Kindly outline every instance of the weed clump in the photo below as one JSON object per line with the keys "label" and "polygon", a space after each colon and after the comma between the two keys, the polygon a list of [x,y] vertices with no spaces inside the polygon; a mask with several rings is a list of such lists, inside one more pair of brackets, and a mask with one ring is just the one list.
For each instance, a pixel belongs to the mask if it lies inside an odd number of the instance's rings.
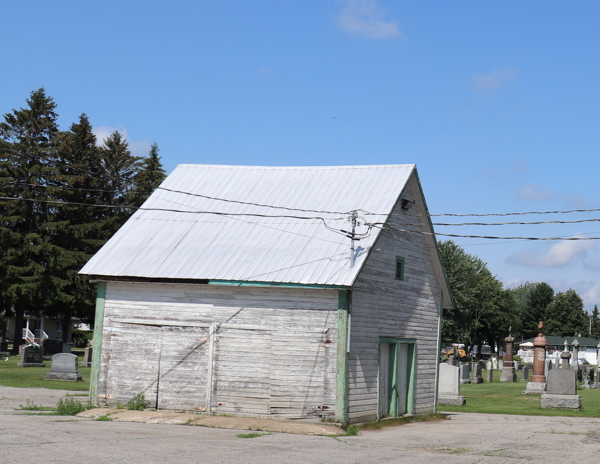
{"label": "weed clump", "polygon": [[56,407],[56,415],[72,416],[76,415],[80,413],[89,409],[89,406],[83,404],[71,397],[66,397],[60,399]]}
{"label": "weed clump", "polygon": [[150,405],[150,401],[146,400],[144,393],[137,393],[132,399],[128,401],[127,406],[127,410],[137,410],[142,411],[146,409]]}
{"label": "weed clump", "polygon": [[359,427],[357,425],[353,424],[349,424],[346,429],[345,431],[347,436],[354,436],[358,435],[359,431]]}

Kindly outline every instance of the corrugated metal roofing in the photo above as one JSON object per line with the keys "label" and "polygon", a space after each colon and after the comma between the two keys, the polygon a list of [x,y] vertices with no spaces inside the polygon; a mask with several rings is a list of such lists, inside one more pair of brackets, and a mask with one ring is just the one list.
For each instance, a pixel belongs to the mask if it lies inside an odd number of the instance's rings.
{"label": "corrugated metal roofing", "polygon": [[[368,218],[372,222],[384,222],[416,166],[404,165],[326,167],[266,167],[198,165],[179,165],[146,202],[82,269],[81,274],[100,276],[178,279],[199,279],[351,286],[380,230],[374,228],[369,237],[355,243],[360,248],[354,267],[350,268],[350,239],[327,228],[350,230],[349,212],[356,209],[385,214]],[[359,226],[357,233],[366,232],[366,226]],[[188,194],[164,190],[177,190]]]}

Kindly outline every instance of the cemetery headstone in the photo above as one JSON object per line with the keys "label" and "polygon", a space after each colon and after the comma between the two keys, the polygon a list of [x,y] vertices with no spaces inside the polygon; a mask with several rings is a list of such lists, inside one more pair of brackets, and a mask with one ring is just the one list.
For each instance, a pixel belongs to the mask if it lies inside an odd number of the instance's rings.
{"label": "cemetery headstone", "polygon": [[45,367],[43,356],[43,350],[41,347],[22,345],[20,362],[16,364],[20,367]]}
{"label": "cemetery headstone", "polygon": [[46,357],[50,357],[55,354],[62,352],[63,344],[63,339],[53,339],[49,338],[42,341],[42,346],[44,350],[44,354]]}
{"label": "cemetery headstone", "polygon": [[46,378],[50,380],[64,380],[77,381],[82,380],[81,374],[79,374],[77,366],[77,356],[70,353],[59,353],[52,356],[52,364],[51,371],[47,373]]}
{"label": "cemetery headstone", "polygon": [[466,399],[464,396],[460,396],[460,367],[447,364],[440,364],[439,369],[439,387],[438,404],[464,405],[466,403]]}
{"label": "cemetery headstone", "polygon": [[568,347],[566,339],[564,342],[564,349],[560,356],[562,364],[562,366],[561,367],[565,369],[570,367],[569,366],[569,361],[571,357],[571,353],[568,351]]}
{"label": "cemetery headstone", "polygon": [[93,349],[92,347],[86,347],[84,350],[84,357],[82,363],[81,361],[81,366],[84,367],[91,367],[92,363],[92,359]]}
{"label": "cemetery headstone", "polygon": [[493,380],[493,369],[488,369],[487,374],[487,382],[491,383]]}
{"label": "cemetery headstone", "polygon": [[505,338],[505,353],[503,370],[499,380],[502,382],[516,382],[516,375],[515,368],[512,355],[514,338],[511,335],[509,327],[509,336]]}
{"label": "cemetery headstone", "polygon": [[498,369],[498,359],[496,358],[492,358],[492,369]]}
{"label": "cemetery headstone", "polygon": [[547,384],[547,389],[546,393],[541,395],[541,408],[547,408],[578,409],[582,406],[580,396],[576,394],[576,372],[571,369],[553,369],[548,373]]}
{"label": "cemetery headstone", "polygon": [[498,359],[497,362],[497,369],[499,370],[503,370],[504,366],[504,360],[502,359]]}
{"label": "cemetery headstone", "polygon": [[[527,383],[527,388],[521,393],[526,394],[544,394],[547,386],[546,382],[547,374],[552,368],[552,361],[546,358],[546,354],[547,340],[544,335],[544,322],[540,321],[537,327],[538,329],[538,336],[533,340],[534,352],[532,367],[532,376],[531,381]],[[529,366],[526,366],[523,371],[523,379],[527,381],[529,374]]]}
{"label": "cemetery headstone", "polygon": [[475,366],[474,374],[472,378],[471,379],[471,383],[477,383],[475,384],[483,383],[482,370],[482,365],[478,362]]}
{"label": "cemetery headstone", "polygon": [[574,339],[572,343],[573,351],[572,356],[572,360],[571,365],[574,370],[578,370],[578,361],[579,347],[580,343],[579,343],[578,339]]}
{"label": "cemetery headstone", "polygon": [[465,383],[471,383],[469,376],[470,369],[469,364],[464,364],[460,366],[460,383],[464,384]]}

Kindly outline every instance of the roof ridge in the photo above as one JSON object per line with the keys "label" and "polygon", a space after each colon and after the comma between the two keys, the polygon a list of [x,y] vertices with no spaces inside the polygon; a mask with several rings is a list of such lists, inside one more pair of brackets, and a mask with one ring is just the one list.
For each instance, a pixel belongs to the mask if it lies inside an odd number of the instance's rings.
{"label": "roof ridge", "polygon": [[370,165],[351,165],[329,166],[272,166],[250,165],[228,165],[206,164],[198,164],[184,163],[182,164],[178,164],[177,167],[192,167],[203,168],[210,167],[225,168],[248,169],[288,169],[292,170],[311,169],[311,170],[318,169],[358,169],[379,168],[402,167],[416,166],[417,165],[413,163],[401,164],[392,164]]}

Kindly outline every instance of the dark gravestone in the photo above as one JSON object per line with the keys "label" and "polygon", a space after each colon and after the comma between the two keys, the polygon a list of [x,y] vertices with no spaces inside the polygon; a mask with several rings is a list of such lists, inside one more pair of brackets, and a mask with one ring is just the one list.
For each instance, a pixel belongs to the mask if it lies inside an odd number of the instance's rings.
{"label": "dark gravestone", "polygon": [[43,358],[43,349],[39,347],[27,346],[22,345],[21,356],[21,361],[17,365],[21,367],[44,367],[45,365]]}
{"label": "dark gravestone", "polygon": [[526,365],[523,369],[523,380],[529,380],[529,367],[527,366]]}
{"label": "dark gravestone", "polygon": [[62,351],[63,342],[62,339],[52,339],[48,338],[48,339],[43,340],[42,345],[44,352],[44,356],[51,356],[58,353],[61,353]]}
{"label": "dark gravestone", "polygon": [[469,374],[470,367],[469,364],[464,364],[460,366],[460,381],[462,384],[466,383],[470,383]]}
{"label": "dark gravestone", "polygon": [[92,359],[93,349],[92,347],[86,347],[84,351],[84,356],[83,361],[79,364],[83,367],[91,367],[92,363]]}
{"label": "dark gravestone", "polygon": [[8,350],[8,342],[4,341],[1,341],[0,344],[0,352],[7,352]]}
{"label": "dark gravestone", "polygon": [[547,389],[547,394],[564,395],[576,395],[576,371],[569,369],[554,369],[548,372]]}
{"label": "dark gravestone", "polygon": [[52,356],[52,366],[51,371],[47,373],[46,378],[50,380],[69,380],[73,381],[82,380],[82,376],[78,373],[77,364],[77,356],[70,353],[59,353]]}

